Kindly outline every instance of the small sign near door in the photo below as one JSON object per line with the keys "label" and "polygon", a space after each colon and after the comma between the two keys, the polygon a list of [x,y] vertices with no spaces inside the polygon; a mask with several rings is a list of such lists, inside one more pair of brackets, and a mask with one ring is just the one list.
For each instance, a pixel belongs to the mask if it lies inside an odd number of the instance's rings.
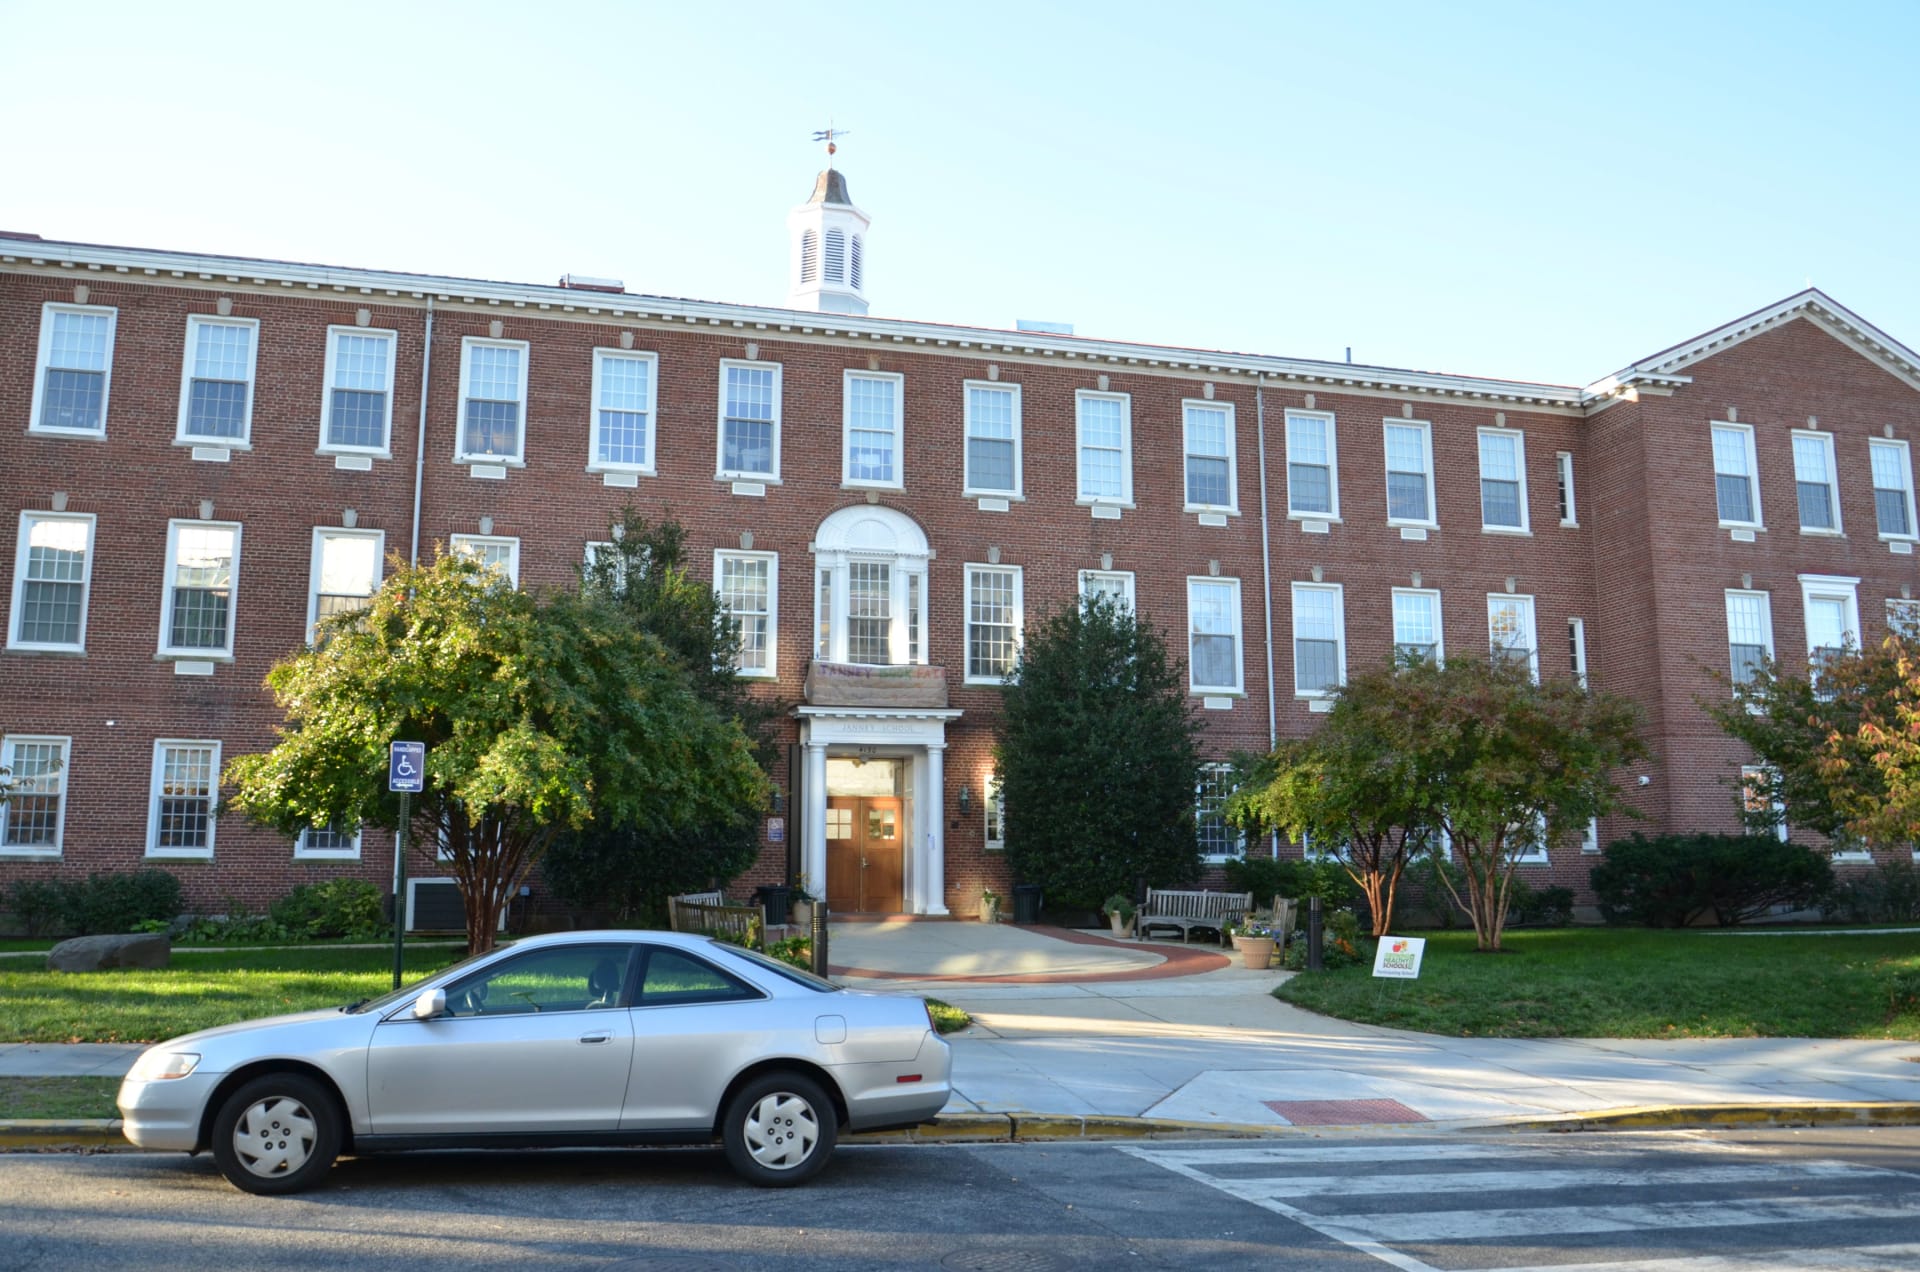
{"label": "small sign near door", "polygon": [[768,817],[767,822],[767,838],[770,843],[783,843],[786,837],[785,828],[785,819],[781,817]]}

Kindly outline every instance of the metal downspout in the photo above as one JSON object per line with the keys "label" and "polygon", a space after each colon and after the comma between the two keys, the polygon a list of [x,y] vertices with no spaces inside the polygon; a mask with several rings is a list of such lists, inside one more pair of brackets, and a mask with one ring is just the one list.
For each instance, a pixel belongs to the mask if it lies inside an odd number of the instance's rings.
{"label": "metal downspout", "polygon": [[1256,411],[1262,553],[1263,597],[1265,628],[1265,656],[1269,745],[1271,751],[1277,744],[1277,711],[1274,678],[1272,582],[1268,513],[1267,474],[1264,427],[1264,398],[1261,383],[1256,380]]}
{"label": "metal downspout", "polygon": [[419,563],[423,477],[431,361],[431,347],[434,317],[433,298],[430,294],[427,298],[418,432],[416,442],[416,463],[414,479],[409,565],[417,567]]}

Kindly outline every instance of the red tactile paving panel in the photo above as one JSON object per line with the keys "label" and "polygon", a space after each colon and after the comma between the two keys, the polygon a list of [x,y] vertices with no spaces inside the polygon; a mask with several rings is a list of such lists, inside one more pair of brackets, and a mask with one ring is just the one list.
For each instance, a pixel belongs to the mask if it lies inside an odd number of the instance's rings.
{"label": "red tactile paving panel", "polygon": [[1293,1125],[1345,1125],[1425,1122],[1429,1119],[1395,1099],[1356,1099],[1352,1100],[1262,1101],[1266,1106]]}

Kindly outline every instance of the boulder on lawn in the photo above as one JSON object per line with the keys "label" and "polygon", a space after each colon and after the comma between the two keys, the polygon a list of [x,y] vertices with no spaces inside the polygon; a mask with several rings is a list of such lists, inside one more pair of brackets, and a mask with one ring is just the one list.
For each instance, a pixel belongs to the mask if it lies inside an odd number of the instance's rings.
{"label": "boulder on lawn", "polygon": [[47,966],[49,971],[80,972],[117,968],[157,969],[169,966],[171,943],[168,935],[157,933],[85,936],[60,942],[49,953]]}

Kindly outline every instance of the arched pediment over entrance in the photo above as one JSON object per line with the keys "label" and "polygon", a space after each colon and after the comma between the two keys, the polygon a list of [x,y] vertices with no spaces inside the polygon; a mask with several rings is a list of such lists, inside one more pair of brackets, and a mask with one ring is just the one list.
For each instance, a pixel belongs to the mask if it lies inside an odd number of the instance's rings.
{"label": "arched pediment over entrance", "polygon": [[816,555],[854,555],[887,556],[924,561],[932,555],[925,532],[914,519],[895,509],[881,505],[860,504],[840,509],[824,519],[817,530],[812,547]]}

